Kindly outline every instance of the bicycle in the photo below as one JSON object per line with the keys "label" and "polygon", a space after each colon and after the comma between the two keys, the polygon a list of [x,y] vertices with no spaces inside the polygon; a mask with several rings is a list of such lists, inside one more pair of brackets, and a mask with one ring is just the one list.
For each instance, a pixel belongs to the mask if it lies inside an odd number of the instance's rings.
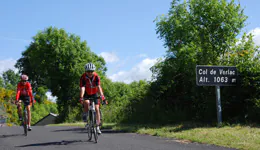
{"label": "bicycle", "polygon": [[[27,136],[28,128],[27,129],[28,119],[28,113],[26,107],[23,105],[24,108],[23,113],[22,119],[23,117],[22,122],[22,123],[24,130],[24,135]],[[21,99],[19,102],[20,103],[22,103]],[[33,108],[33,104],[32,102],[32,106]]]}
{"label": "bicycle", "polygon": [[98,126],[96,122],[96,115],[95,104],[94,100],[97,98],[93,97],[88,99],[90,102],[88,114],[89,119],[88,130],[88,136],[89,140],[88,138],[89,142],[92,138],[92,134],[94,135],[95,143],[99,142],[98,141],[98,137],[97,128]]}
{"label": "bicycle", "polygon": [[[99,106],[100,114],[100,125],[97,125],[96,119],[96,115],[95,104],[94,100],[98,98],[99,97],[91,97],[93,98],[89,98],[87,99],[91,102],[90,103],[88,114],[87,116],[89,117],[89,123],[86,123],[85,127],[88,126],[87,130],[88,134],[89,142],[92,138],[92,134],[94,135],[95,143],[99,142],[98,141],[98,138],[97,127],[101,125],[102,123],[102,113],[100,108]],[[104,103],[101,104],[104,105]],[[106,101],[105,99],[104,101]]]}
{"label": "bicycle", "polygon": [[24,111],[23,116],[23,122],[22,120],[24,131],[24,135],[27,136],[27,132],[28,130],[27,126],[28,122],[28,113],[26,107],[24,107],[24,109],[23,113]]}

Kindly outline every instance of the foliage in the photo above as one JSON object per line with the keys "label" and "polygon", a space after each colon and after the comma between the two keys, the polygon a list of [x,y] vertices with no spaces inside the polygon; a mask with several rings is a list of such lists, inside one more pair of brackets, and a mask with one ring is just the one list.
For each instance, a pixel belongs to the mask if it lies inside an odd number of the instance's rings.
{"label": "foliage", "polygon": [[[137,81],[127,84],[120,82],[113,82],[105,76],[106,69],[104,59],[96,55],[87,45],[86,41],[81,41],[80,37],[73,34],[66,33],[65,30],[52,27],[47,28],[34,36],[33,41],[23,53],[16,65],[20,72],[24,71],[29,75],[32,84],[36,92],[36,96],[40,103],[46,103],[45,93],[49,90],[52,92],[53,96],[57,96],[57,107],[60,118],[59,122],[76,122],[81,120],[82,107],[78,102],[79,86],[79,79],[84,70],[84,64],[88,62],[93,62],[97,67],[97,71],[101,78],[101,84],[109,104],[106,106],[102,106],[103,115],[106,122],[115,122],[160,123],[164,124],[190,120],[200,121],[209,123],[216,122],[216,116],[215,87],[200,87],[196,86],[196,75],[195,71],[196,65],[216,65],[237,66],[239,73],[239,84],[234,87],[225,87],[221,88],[222,97],[223,120],[233,122],[237,121],[254,122],[259,122],[260,114],[260,75],[259,48],[254,44],[252,35],[243,34],[241,40],[237,39],[245,25],[246,17],[239,3],[234,0],[213,0],[209,1],[199,0],[191,0],[185,1],[173,0],[167,15],[159,17],[155,20],[156,24],[156,32],[159,38],[164,41],[164,45],[167,49],[165,57],[159,60],[151,69],[153,73],[153,79],[151,82]],[[39,110],[35,115],[44,115],[44,109],[39,103]]]}
{"label": "foliage", "polygon": [[[126,105],[126,114],[130,115],[127,120],[138,122],[149,122],[154,123],[158,122],[167,123],[171,123],[179,121],[194,120],[208,122],[216,122],[216,114],[215,91],[214,87],[198,87],[195,82],[196,76],[195,71],[196,65],[236,65],[239,71],[241,84],[235,87],[228,87],[222,88],[223,110],[223,118],[228,121],[244,121],[245,119],[249,121],[259,121],[259,108],[257,104],[259,97],[259,56],[257,52],[258,48],[254,44],[252,40],[252,35],[244,35],[239,45],[236,38],[240,33],[245,24],[247,17],[243,13],[243,9],[233,0],[228,2],[224,0],[202,1],[204,0],[192,0],[181,2],[177,0],[173,0],[171,7],[167,15],[163,16],[157,18],[156,23],[157,27],[156,31],[160,38],[164,40],[164,46],[168,48],[165,58],[161,60],[150,69],[153,73],[153,79],[148,90],[142,98],[138,99],[139,103],[136,105],[130,100],[130,105]],[[129,110],[131,107],[135,108],[130,113]]]}
{"label": "foliage", "polygon": [[6,89],[15,90],[16,90],[17,83],[19,82],[20,78],[19,79],[19,74],[14,72],[15,71],[10,69],[2,73],[3,78],[0,79],[0,86],[2,82],[2,86],[0,87],[5,87]]}
{"label": "foliage", "polygon": [[91,52],[89,47],[87,45],[86,41],[81,41],[80,37],[73,34],[66,33],[65,30],[53,27],[49,27],[42,31],[41,31],[33,37],[33,41],[29,46],[22,54],[22,58],[19,59],[16,65],[21,73],[22,70],[27,73],[31,78],[33,86],[37,88],[41,86],[45,86],[50,89],[53,95],[57,97],[57,103],[60,116],[60,120],[63,121],[67,118],[68,114],[68,106],[75,106],[79,96],[79,80],[81,75],[84,71],[84,65],[88,62],[93,62],[97,67],[98,72],[102,75],[106,72],[104,59]]}

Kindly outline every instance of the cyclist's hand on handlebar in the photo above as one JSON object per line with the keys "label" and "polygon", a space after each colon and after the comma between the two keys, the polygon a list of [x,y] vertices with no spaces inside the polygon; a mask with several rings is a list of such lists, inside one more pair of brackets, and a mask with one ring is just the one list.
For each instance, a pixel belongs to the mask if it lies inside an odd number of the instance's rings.
{"label": "cyclist's hand on handlebar", "polygon": [[105,96],[103,95],[101,95],[100,98],[103,102],[105,100]]}
{"label": "cyclist's hand on handlebar", "polygon": [[79,101],[82,105],[83,104],[83,100],[85,99],[81,98],[80,97]]}
{"label": "cyclist's hand on handlebar", "polygon": [[16,100],[15,103],[17,105],[23,101],[20,100]]}
{"label": "cyclist's hand on handlebar", "polygon": [[107,100],[103,100],[102,103],[102,105],[107,105],[108,104]]}

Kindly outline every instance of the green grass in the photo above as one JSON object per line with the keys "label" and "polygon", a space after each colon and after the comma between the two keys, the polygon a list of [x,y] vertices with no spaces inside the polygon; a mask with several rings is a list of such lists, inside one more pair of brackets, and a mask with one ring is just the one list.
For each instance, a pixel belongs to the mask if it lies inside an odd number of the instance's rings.
{"label": "green grass", "polygon": [[[186,123],[185,124],[169,125],[162,126],[156,125],[147,125],[125,124],[104,124],[103,128],[109,128],[115,130],[119,130],[129,132],[133,132],[141,134],[148,134],[148,135],[164,137],[176,139],[181,142],[194,142],[211,144],[233,148],[248,150],[260,150],[260,127],[254,127],[246,125],[231,125],[233,126],[228,125],[220,127],[220,128],[207,125],[190,124]],[[59,124],[55,126],[84,126],[84,123],[76,123],[72,124]]]}

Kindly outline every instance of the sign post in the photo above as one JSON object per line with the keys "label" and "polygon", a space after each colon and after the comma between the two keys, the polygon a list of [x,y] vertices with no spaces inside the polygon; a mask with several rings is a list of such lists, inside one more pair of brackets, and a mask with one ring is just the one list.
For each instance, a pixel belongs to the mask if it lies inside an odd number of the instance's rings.
{"label": "sign post", "polygon": [[221,125],[222,123],[222,116],[221,101],[220,86],[235,86],[237,82],[237,71],[236,67],[232,66],[213,66],[197,65],[196,68],[196,82],[197,86],[215,86],[216,90],[216,100],[217,116],[218,124]]}
{"label": "sign post", "polygon": [[220,90],[220,86],[216,86],[216,100],[217,114],[217,118],[219,126],[221,123],[222,125],[222,116],[221,103]]}

